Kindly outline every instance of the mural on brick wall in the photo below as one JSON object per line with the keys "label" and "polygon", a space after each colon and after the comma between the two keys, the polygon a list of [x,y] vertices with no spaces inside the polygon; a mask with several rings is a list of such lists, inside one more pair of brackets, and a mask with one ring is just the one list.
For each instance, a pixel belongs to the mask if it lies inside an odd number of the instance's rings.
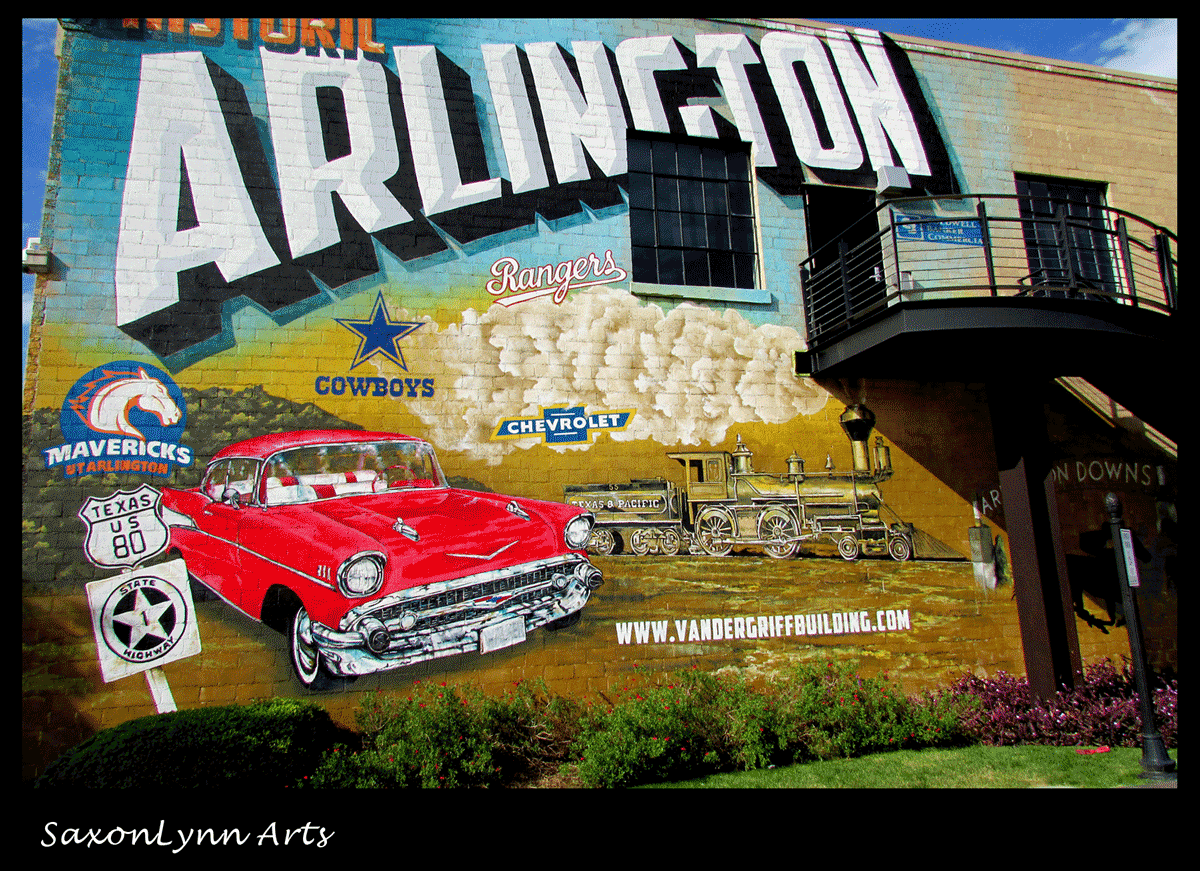
{"label": "mural on brick wall", "polygon": [[401,435],[341,430],[316,430],[269,435],[235,444],[217,453],[198,488],[164,491],[164,506],[179,518],[170,539],[195,579],[250,616],[286,633],[292,666],[300,682],[309,689],[327,689],[331,677],[356,677],[468,651],[487,653],[524,642],[529,631],[572,625],[604,576],[581,553],[594,523],[592,515],[571,506],[449,487],[430,443]]}
{"label": "mural on brick wall", "polygon": [[[793,353],[804,346],[797,263],[804,257],[806,184],[874,188],[880,168],[904,168],[916,189],[958,190],[945,142],[906,55],[873,31],[763,29],[712,22],[553,21],[211,20],[104,21],[69,40],[60,173],[85,182],[57,190],[58,271],[43,282],[25,490],[23,567],[38,631],[69,640],[86,583],[137,575],[103,589],[108,651],[143,663],[167,648],[191,652],[168,666],[173,686],[192,685],[194,702],[333,690],[393,688],[429,672],[498,683],[547,674],[575,693],[610,690],[637,661],[776,673],[818,655],[847,656],[925,681],[965,669],[1021,669],[985,399],[969,386],[826,384],[793,375]],[[706,205],[673,231],[704,234],[710,281],[688,288],[638,278],[640,196],[684,199],[688,181]],[[685,141],[702,170],[660,190],[630,167],[630,142],[642,134]],[[86,650],[71,672],[93,693],[95,650]],[[177,641],[185,611],[196,645]]]}
{"label": "mural on brick wall", "polygon": [[[421,267],[467,246],[478,248],[541,222],[624,209],[627,129],[716,139],[731,136],[753,144],[758,177],[782,194],[798,194],[803,182],[873,185],[877,169],[896,164],[944,192],[955,186],[938,132],[911,77],[897,74],[906,64],[903,53],[887,50],[877,32],[767,32],[757,44],[741,32],[643,36],[611,41],[491,43],[482,40],[464,56],[437,45],[410,45],[413,36],[390,22],[388,46],[370,20],[280,21],[264,20],[258,29],[238,19],[224,32],[219,21],[175,37],[157,21],[133,19],[113,39],[156,38],[161,52],[142,54],[120,212],[115,274],[116,324],[161,358],[186,363],[231,344],[222,313],[251,301],[283,322],[330,301],[327,292],[379,271],[386,259]],[[494,264],[490,292],[511,289],[503,271],[520,263],[509,255]],[[608,257],[603,274],[620,268]],[[571,279],[583,280],[575,259]]]}
{"label": "mural on brick wall", "polygon": [[735,548],[754,547],[779,560],[796,555],[806,543],[833,543],[844,560],[854,560],[865,554],[887,554],[899,562],[914,556],[914,526],[901,520],[884,504],[878,485],[893,473],[888,447],[878,438],[873,464],[866,447],[875,417],[865,406],[855,405],[839,418],[853,445],[854,468],[838,473],[830,456],[823,472],[806,472],[804,459],[794,454],[787,459],[787,473],[754,472],[752,452],[739,435],[734,453],[710,451],[668,453],[683,469],[679,485],[660,478],[606,484],[568,485],[564,491],[570,503],[597,512],[599,520],[588,547],[604,555],[628,551],[641,556],[651,553],[673,556],[683,551],[727,557]]}

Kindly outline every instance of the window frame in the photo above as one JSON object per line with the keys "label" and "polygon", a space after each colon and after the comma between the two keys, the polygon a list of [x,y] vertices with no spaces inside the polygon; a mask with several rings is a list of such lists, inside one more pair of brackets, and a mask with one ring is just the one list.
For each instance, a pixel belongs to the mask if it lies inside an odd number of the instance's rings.
{"label": "window frame", "polygon": [[[683,137],[630,131],[626,145],[629,156],[628,182],[631,259],[631,291],[638,295],[759,304],[768,304],[773,300],[765,285],[757,184],[753,150],[748,143],[697,137]],[[729,197],[728,154],[739,153],[745,155],[747,201],[743,202],[746,214],[737,214],[727,203],[721,211],[708,210],[708,193],[720,182],[726,183],[722,193]],[[713,253],[729,252],[729,265],[735,284],[740,278],[738,258],[749,259],[748,274],[752,287],[712,284]],[[679,283],[662,281],[661,252],[678,252]],[[719,149],[726,157],[725,167],[718,174],[705,175],[704,149]],[[698,264],[697,253],[704,253],[705,284],[685,283],[697,276],[688,274],[689,263]],[[734,248],[733,223],[740,218],[747,222],[742,239],[749,242],[749,250]],[[638,260],[649,250],[656,259],[652,281],[646,281]],[[713,230],[723,217],[728,246],[708,246]],[[704,245],[695,244],[699,217],[704,219]],[[696,160],[681,168],[678,161],[681,152]],[[655,164],[668,150],[672,153],[672,164]],[[685,204],[681,197],[684,184],[694,192]],[[695,195],[700,194],[699,209],[684,207],[696,205]],[[648,147],[648,152],[638,153],[642,142]],[[673,227],[667,222],[673,217],[678,221]],[[663,234],[678,230],[664,241]]]}
{"label": "window frame", "polygon": [[[1113,294],[1119,287],[1118,258],[1113,248],[1114,229],[1108,225],[1107,182],[1015,172],[1014,183],[1031,283],[1044,288],[1092,288]],[[1071,263],[1062,263],[1063,248],[1056,216],[1057,208],[1064,205],[1070,241]],[[1072,189],[1083,193],[1083,199],[1072,197]],[[1061,291],[1049,291],[1058,296]]]}

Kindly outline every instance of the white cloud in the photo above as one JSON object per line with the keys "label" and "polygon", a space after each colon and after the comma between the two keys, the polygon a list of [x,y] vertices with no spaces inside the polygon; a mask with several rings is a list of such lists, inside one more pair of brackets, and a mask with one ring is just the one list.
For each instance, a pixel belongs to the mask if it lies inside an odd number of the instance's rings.
{"label": "white cloud", "polygon": [[1125,21],[1120,33],[1106,39],[1100,46],[1102,53],[1097,63],[1108,68],[1163,77],[1177,78],[1178,57],[1177,28],[1177,19],[1134,19]]}
{"label": "white cloud", "polygon": [[[501,418],[536,417],[543,406],[584,404],[590,412],[637,409],[627,429],[611,433],[617,441],[652,439],[663,445],[721,443],[731,425],[746,422],[784,423],[800,415],[813,414],[826,404],[829,394],[810,380],[792,376],[792,352],[803,345],[795,329],[773,325],[755,326],[733,310],[722,312],[686,303],[665,314],[658,306],[644,304],[626,290],[596,289],[574,294],[559,307],[546,298],[508,308],[494,305],[481,314],[467,309],[459,323],[438,331],[434,324],[413,334],[410,341],[423,360],[441,362],[426,368],[437,372],[438,404],[410,404],[411,410],[436,429],[439,448],[470,452],[494,465],[507,453],[532,447],[537,439],[491,441],[491,435]],[[391,363],[376,362],[381,374],[392,377],[405,373],[390,371]],[[553,446],[559,451],[585,447]]]}

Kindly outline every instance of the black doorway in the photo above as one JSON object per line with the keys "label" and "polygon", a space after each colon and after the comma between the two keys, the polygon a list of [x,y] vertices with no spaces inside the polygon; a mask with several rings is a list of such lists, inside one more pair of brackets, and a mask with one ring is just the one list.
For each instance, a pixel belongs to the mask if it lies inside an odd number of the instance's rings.
{"label": "black doorway", "polygon": [[869,189],[822,186],[806,186],[804,190],[809,257],[805,264],[810,286],[821,289],[821,295],[835,294],[813,313],[819,331],[849,319],[851,306],[855,313],[884,302],[886,296],[882,252],[878,238],[879,229],[874,191]]}

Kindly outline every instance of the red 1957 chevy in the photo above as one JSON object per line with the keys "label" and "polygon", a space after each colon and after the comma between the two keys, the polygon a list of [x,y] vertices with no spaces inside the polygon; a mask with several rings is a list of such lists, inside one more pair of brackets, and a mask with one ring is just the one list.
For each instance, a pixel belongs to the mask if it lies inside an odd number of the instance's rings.
{"label": "red 1957 chevy", "polygon": [[333,677],[352,677],[469,651],[489,652],[522,642],[536,627],[557,628],[573,623],[603,577],[583,554],[595,517],[575,506],[452,488],[447,484],[430,443],[421,439],[392,433],[322,430],[267,435],[231,445],[216,453],[197,489],[163,491],[163,506],[174,514],[170,547],[184,558],[191,576],[249,616],[287,634],[292,665],[302,685],[312,690],[327,689]]}

